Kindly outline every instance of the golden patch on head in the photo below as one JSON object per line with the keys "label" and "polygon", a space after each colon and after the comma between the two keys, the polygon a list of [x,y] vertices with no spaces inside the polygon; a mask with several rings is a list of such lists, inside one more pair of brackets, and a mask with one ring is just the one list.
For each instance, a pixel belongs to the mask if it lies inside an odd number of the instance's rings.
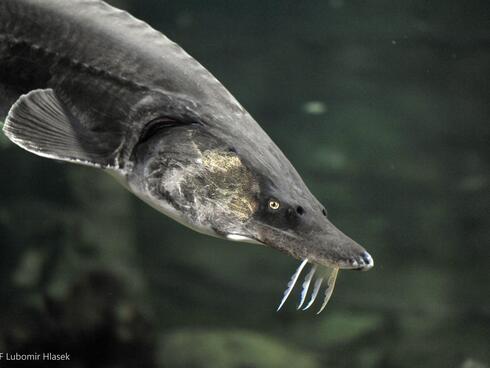
{"label": "golden patch on head", "polygon": [[242,163],[237,153],[217,150],[207,150],[202,153],[202,160],[205,171],[207,188],[209,199],[214,200],[219,207],[226,209],[242,221],[249,219],[257,209],[258,205],[255,195],[258,191],[258,185],[250,170]]}

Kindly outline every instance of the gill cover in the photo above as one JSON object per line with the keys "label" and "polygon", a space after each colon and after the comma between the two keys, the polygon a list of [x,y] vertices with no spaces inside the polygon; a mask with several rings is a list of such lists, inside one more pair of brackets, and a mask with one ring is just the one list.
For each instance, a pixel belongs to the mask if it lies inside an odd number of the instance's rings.
{"label": "gill cover", "polygon": [[164,121],[146,129],[133,151],[130,160],[133,164],[133,169],[128,175],[128,183],[132,191],[156,208],[193,229],[213,235],[227,237],[231,240],[255,242],[243,230],[243,224],[250,220],[258,208],[258,195],[260,188],[255,174],[240,155],[219,138],[209,133],[204,126],[198,123],[182,124],[170,124]]}

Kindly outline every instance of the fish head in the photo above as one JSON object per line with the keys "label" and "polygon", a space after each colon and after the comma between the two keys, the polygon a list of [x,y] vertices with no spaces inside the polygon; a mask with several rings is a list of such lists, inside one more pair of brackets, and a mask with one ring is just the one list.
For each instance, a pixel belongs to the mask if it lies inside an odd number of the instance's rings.
{"label": "fish head", "polygon": [[256,243],[277,249],[301,260],[307,259],[311,263],[335,268],[367,270],[373,266],[373,260],[366,250],[335,227],[327,217],[326,209],[310,192],[295,169],[273,142],[260,128],[259,134],[252,136],[243,131],[237,130],[232,134],[223,134],[221,130],[192,124],[184,126],[172,126],[154,130],[150,136],[140,140],[132,155],[133,168],[128,176],[128,185],[134,193],[154,207],[190,228],[208,234],[236,241]]}
{"label": "fish head", "polygon": [[284,252],[298,259],[330,268],[368,270],[374,265],[372,258],[363,247],[342,232],[329,220],[326,209],[309,191],[299,175],[295,171],[278,183],[271,182],[268,178],[262,181],[257,209],[250,221],[246,224],[248,233],[253,234],[252,237],[264,244]]}

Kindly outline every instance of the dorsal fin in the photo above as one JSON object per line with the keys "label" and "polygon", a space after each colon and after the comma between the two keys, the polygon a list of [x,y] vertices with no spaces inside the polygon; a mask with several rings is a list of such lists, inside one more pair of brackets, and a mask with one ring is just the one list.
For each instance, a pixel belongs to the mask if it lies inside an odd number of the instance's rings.
{"label": "dorsal fin", "polygon": [[40,156],[102,168],[118,168],[116,153],[112,147],[109,136],[105,133],[100,134],[89,130],[81,124],[57,97],[54,91],[50,89],[36,90],[20,97],[10,110],[3,128],[6,135],[11,141],[30,152]]}

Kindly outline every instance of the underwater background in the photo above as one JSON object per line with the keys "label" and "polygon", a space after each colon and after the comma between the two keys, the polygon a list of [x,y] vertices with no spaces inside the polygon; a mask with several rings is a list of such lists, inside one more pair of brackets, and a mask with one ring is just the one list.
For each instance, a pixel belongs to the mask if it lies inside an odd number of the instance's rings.
{"label": "underwater background", "polygon": [[490,365],[490,6],[488,1],[427,1],[355,0],[297,1],[287,0],[207,1],[115,0],[110,3],[125,9],[164,33],[204,65],[234,94],[290,159],[317,198],[327,207],[332,222],[372,253],[376,265],[370,272],[340,272],[334,295],[323,314],[295,311],[296,294],[279,313],[275,312],[286,284],[299,262],[276,251],[253,245],[239,244],[200,235],[176,223],[139,201],[102,171],[43,159],[16,147],[0,135],[0,352],[68,352],[72,359],[65,367],[274,368],[364,367],[433,367],[484,368]]}

